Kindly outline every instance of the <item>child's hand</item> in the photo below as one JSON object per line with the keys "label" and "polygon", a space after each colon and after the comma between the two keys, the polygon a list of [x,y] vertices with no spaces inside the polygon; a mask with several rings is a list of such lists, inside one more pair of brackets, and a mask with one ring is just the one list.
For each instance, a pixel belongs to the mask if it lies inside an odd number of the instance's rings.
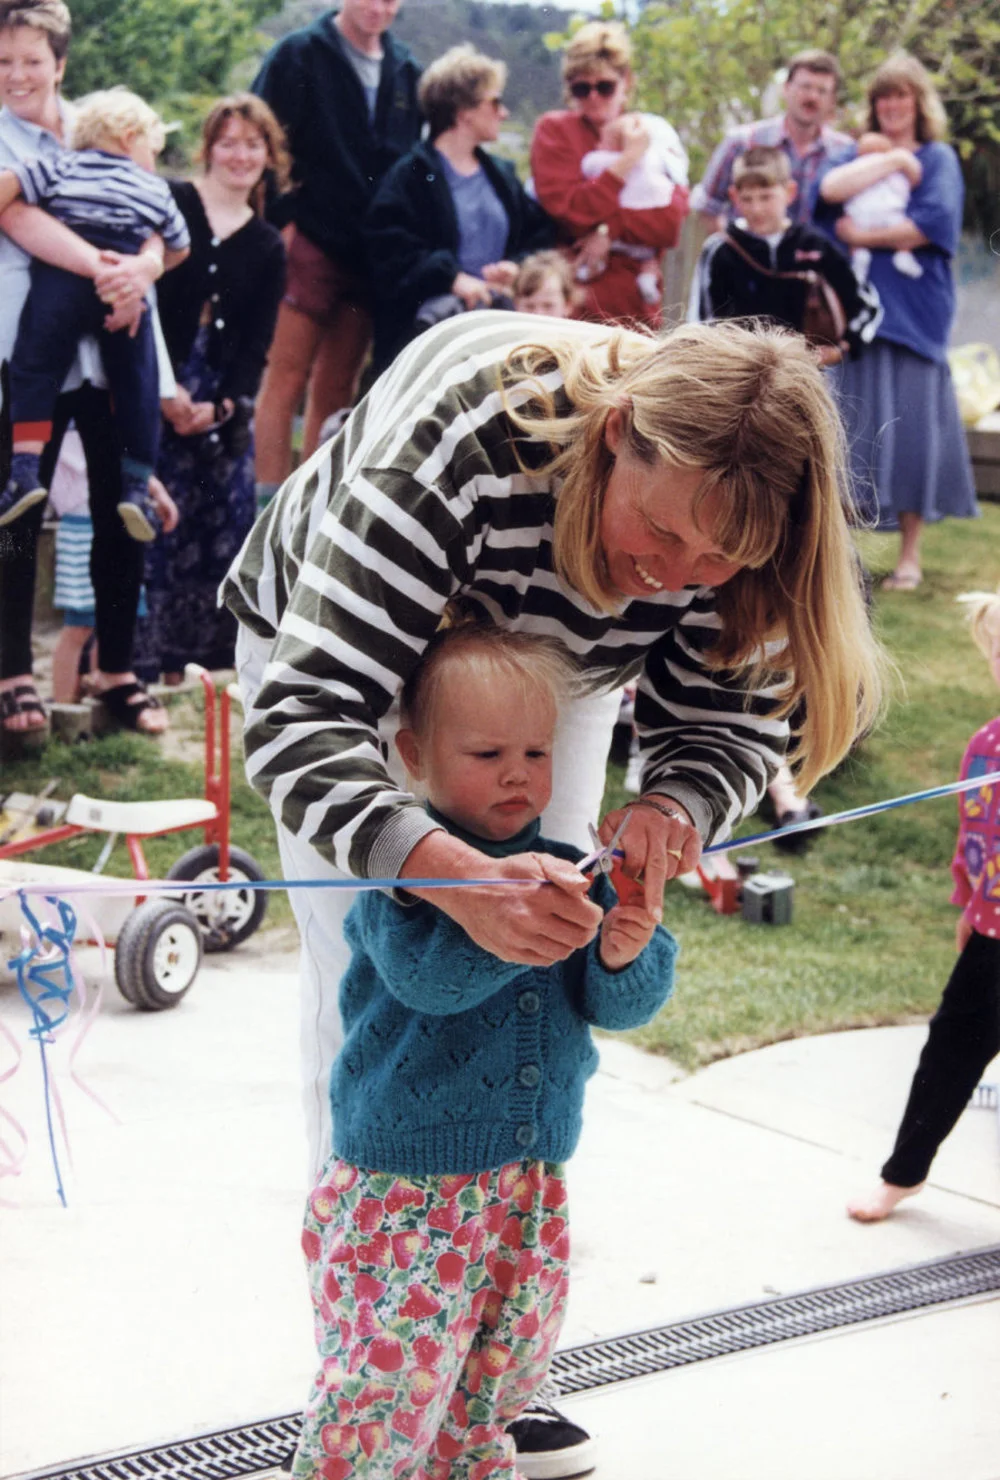
{"label": "child's hand", "polygon": [[964,914],[961,914],[957,922],[956,929],[956,947],[959,954],[963,951],[973,933],[973,928],[966,918]]}
{"label": "child's hand", "polygon": [[636,905],[629,906],[617,905],[606,914],[600,931],[599,956],[605,969],[618,970],[635,960],[650,940],[656,927],[656,921],[643,907]]}
{"label": "child's hand", "polygon": [[179,509],[164,485],[155,475],[151,475],[148,481],[149,493],[161,523],[163,533],[169,534],[176,528],[179,522]]}

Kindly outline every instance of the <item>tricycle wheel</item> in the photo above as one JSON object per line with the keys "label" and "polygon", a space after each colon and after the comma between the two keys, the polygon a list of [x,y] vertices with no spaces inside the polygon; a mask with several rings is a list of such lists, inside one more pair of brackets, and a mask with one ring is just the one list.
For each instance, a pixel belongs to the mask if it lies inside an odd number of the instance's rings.
{"label": "tricycle wheel", "polygon": [[128,916],[119,935],[115,951],[115,972],[117,984],[125,999],[140,1009],[156,1011],[176,1006],[192,985],[201,962],[202,944],[198,922],[190,910],[172,900],[157,898],[146,901]]}
{"label": "tricycle wheel", "polygon": [[[250,854],[239,848],[229,848],[229,881],[233,887],[225,890],[200,891],[196,889],[180,893],[176,896],[196,918],[202,933],[203,946],[206,953],[229,951],[249,938],[260,926],[267,908],[267,892],[239,886],[265,879],[264,872]],[[192,883],[219,882],[219,845],[211,844],[192,849],[175,862],[167,872],[167,878]]]}

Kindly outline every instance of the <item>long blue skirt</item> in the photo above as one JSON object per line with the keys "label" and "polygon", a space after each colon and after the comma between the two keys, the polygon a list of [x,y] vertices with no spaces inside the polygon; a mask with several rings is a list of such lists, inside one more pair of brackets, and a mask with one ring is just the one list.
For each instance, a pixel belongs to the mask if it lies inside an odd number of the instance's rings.
{"label": "long blue skirt", "polygon": [[878,339],[856,360],[847,361],[830,372],[848,437],[856,505],[862,518],[883,530],[897,530],[899,513],[912,512],[931,522],[944,517],[977,517],[978,513],[970,458],[948,364],[932,362],[891,341]]}
{"label": "long blue skirt", "polygon": [[[253,523],[255,512],[253,442],[239,458],[214,452],[208,436],[181,437],[165,424],[157,472],[178,506],[181,520],[173,534],[162,534],[147,548],[145,574],[149,615],[136,626],[135,671],[144,682],[156,681],[162,672],[182,671],[187,662],[196,662],[210,669],[233,667],[236,620],[217,604],[217,591]],[[177,376],[195,401],[216,401],[220,377],[205,358],[206,330],[201,328],[187,363]]]}

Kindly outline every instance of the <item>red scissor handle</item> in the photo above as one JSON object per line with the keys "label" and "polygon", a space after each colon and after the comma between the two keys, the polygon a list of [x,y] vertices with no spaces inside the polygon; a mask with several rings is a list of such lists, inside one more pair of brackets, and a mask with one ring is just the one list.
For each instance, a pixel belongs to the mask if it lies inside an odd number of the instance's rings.
{"label": "red scissor handle", "polygon": [[627,906],[636,904],[643,905],[645,900],[645,889],[642,881],[626,875],[621,862],[615,858],[610,874],[610,881],[617,895],[620,904]]}

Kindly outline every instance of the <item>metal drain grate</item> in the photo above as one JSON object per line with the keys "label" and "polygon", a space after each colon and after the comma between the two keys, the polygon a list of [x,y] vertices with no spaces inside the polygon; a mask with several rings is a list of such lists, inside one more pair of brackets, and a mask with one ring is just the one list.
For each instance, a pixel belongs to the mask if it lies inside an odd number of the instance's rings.
{"label": "metal drain grate", "polygon": [[720,1312],[644,1332],[560,1351],[553,1360],[552,1375],[561,1396],[663,1371],[686,1364],[931,1306],[1000,1290],[1000,1245],[963,1256],[956,1256],[855,1281]]}
{"label": "metal drain grate", "polygon": [[[1000,1249],[999,1245],[965,1255],[953,1256],[867,1278],[719,1312],[643,1332],[559,1351],[554,1358],[551,1377],[561,1397],[664,1371],[682,1365],[1000,1290]],[[173,1444],[16,1477],[11,1480],[234,1480],[275,1467],[295,1447],[300,1425],[299,1415],[290,1415],[235,1429],[230,1429]]]}

